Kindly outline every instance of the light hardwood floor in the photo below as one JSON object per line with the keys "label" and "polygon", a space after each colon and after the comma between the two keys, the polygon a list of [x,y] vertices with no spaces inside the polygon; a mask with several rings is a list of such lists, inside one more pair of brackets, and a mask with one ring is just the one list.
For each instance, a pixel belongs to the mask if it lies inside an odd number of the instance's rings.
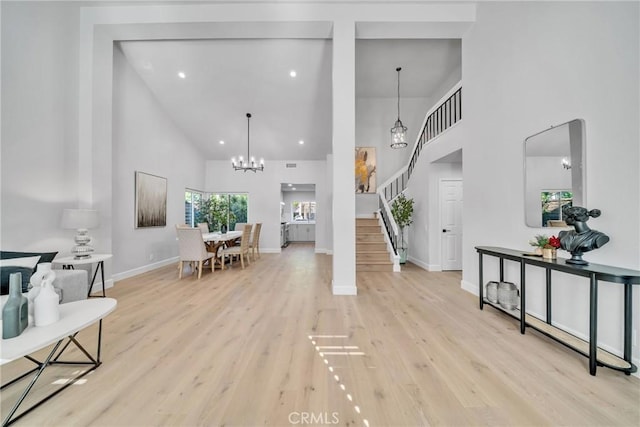
{"label": "light hardwood floor", "polygon": [[[331,296],[331,256],[314,254],[310,244],[292,244],[280,254],[266,254],[244,269],[205,271],[201,280],[189,275],[179,281],[175,265],[119,282],[106,293],[118,300],[117,310],[104,320],[103,365],[79,384],[69,388],[15,425],[52,426],[158,426],[354,425],[358,426],[489,425],[512,426],[536,425],[640,425],[640,380],[602,367],[595,377],[588,375],[587,359],[532,331],[520,336],[516,322],[492,309],[478,310],[476,297],[460,290],[460,273],[430,273],[408,264],[402,273],[358,273],[358,297]],[[70,368],[53,368],[40,388],[67,376]],[[3,381],[28,364],[18,360],[2,368]],[[2,409],[5,414],[19,387],[2,392]],[[91,343],[96,329],[81,332],[81,340]]]}

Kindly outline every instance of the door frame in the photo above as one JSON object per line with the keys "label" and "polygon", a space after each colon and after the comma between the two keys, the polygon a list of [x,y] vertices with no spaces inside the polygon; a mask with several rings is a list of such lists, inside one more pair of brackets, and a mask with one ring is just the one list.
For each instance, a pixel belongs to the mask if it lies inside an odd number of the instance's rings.
{"label": "door frame", "polygon": [[[441,233],[442,225],[442,184],[447,181],[454,181],[462,183],[462,187],[464,190],[463,178],[440,178],[438,184],[438,241],[439,255],[439,259],[440,271],[458,271],[456,270],[444,270],[444,260],[443,251],[444,249],[442,241],[442,231]],[[460,228],[462,233],[464,223],[463,222],[463,216],[461,211],[460,219],[461,218]],[[462,268],[462,250],[461,255],[460,264],[461,266],[460,271]]]}

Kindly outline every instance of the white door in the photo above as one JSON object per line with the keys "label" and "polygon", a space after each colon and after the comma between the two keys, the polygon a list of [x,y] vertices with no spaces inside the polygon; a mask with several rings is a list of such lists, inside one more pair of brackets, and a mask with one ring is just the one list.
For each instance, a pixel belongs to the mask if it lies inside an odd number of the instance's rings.
{"label": "white door", "polygon": [[462,215],[463,189],[462,180],[441,180],[440,185],[440,200],[441,246],[442,250],[441,261],[442,270],[462,270]]}

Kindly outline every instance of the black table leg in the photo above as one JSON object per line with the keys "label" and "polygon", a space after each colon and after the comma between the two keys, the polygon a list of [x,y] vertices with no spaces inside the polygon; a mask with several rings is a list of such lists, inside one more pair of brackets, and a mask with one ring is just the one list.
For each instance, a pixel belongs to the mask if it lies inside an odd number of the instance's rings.
{"label": "black table leg", "polygon": [[93,275],[90,286],[88,292],[87,298],[89,298],[92,292],[93,286],[94,286],[96,277],[97,277],[98,271],[101,271],[102,287],[102,297],[106,297],[105,287],[104,270],[104,261],[99,261],[97,264],[96,269]]}
{"label": "black table leg", "polygon": [[595,274],[590,274],[590,319],[589,352],[589,364],[590,374],[594,376],[596,375],[597,363],[597,303],[598,299],[597,280]]}
{"label": "black table leg", "polygon": [[520,288],[520,316],[521,314],[520,323],[520,330],[521,334],[525,334],[526,320],[525,322],[526,316],[526,306],[525,277],[525,273],[526,265],[524,261],[520,261],[520,281],[521,285]]}
{"label": "black table leg", "polygon": [[546,269],[546,323],[550,325],[551,325],[552,321],[551,320],[552,311],[551,300],[551,271],[550,269]]}
{"label": "black table leg", "polygon": [[483,257],[482,253],[479,253],[479,307],[482,311],[483,307]]}
{"label": "black table leg", "polygon": [[[631,283],[627,282],[624,285],[624,351],[623,349],[624,360],[631,363],[632,351],[632,316],[633,318],[632,309],[632,287]],[[626,372],[625,371],[626,375],[630,375],[630,372]]]}

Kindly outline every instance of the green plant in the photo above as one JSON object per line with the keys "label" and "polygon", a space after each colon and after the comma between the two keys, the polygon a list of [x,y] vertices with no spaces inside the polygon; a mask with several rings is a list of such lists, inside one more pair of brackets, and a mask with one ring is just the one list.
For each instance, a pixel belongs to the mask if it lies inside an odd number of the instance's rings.
{"label": "green plant", "polygon": [[535,235],[533,239],[528,242],[531,246],[543,248],[547,245],[549,244],[549,238],[545,235]]}
{"label": "green plant", "polygon": [[228,222],[235,223],[235,214],[229,210],[229,201],[227,195],[211,195],[210,197],[202,202],[199,210],[196,214],[196,222],[207,222],[211,230],[219,230],[222,225],[228,225]]}
{"label": "green plant", "polygon": [[404,248],[404,228],[412,224],[412,216],[414,208],[414,200],[411,198],[406,198],[404,194],[400,194],[393,202],[391,208],[391,212],[400,230],[401,248]]}

